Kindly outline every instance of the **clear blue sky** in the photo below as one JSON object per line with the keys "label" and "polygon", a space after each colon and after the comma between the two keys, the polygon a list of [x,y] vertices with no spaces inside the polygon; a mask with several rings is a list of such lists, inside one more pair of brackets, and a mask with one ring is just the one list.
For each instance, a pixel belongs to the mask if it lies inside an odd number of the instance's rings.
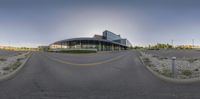
{"label": "clear blue sky", "polygon": [[200,44],[200,1],[198,0],[0,0],[0,45],[30,46],[35,47],[39,45],[46,45],[54,42],[55,41],[69,38],[93,36],[93,34],[101,34],[105,30],[109,30],[118,34],[121,34],[122,37],[127,38],[135,45],[142,45],[153,44],[158,42],[163,43],[171,43],[171,40],[174,40],[174,44],[191,44],[193,39],[195,40],[195,44]]}

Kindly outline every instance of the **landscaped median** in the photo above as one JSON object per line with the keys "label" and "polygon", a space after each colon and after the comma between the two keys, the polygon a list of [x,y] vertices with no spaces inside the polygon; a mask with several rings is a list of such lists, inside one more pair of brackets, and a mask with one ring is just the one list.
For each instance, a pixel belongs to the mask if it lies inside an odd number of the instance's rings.
{"label": "landscaped median", "polygon": [[200,81],[200,58],[180,58],[175,61],[175,65],[176,69],[175,76],[174,75],[172,72],[172,60],[171,58],[158,56],[152,54],[146,53],[141,51],[140,54],[141,54],[140,59],[142,62],[147,68],[150,71],[156,76],[161,79],[167,81],[177,83],[188,83]]}
{"label": "landscaped median", "polygon": [[86,48],[88,49],[78,48],[70,48],[68,49],[61,48],[57,49],[49,50],[49,52],[53,52],[62,53],[69,53],[76,54],[80,54],[83,53],[81,54],[88,53],[97,53],[97,49],[92,49]]}
{"label": "landscaped median", "polygon": [[21,70],[22,68],[31,55],[31,52],[18,52],[20,53],[16,53],[12,55],[2,56],[0,56],[0,81],[6,80],[15,76],[16,73],[19,72],[20,68]]}

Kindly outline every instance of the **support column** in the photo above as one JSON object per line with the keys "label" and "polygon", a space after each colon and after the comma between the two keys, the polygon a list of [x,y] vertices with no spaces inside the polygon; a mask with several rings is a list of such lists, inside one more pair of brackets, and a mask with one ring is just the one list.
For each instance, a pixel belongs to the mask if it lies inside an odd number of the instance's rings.
{"label": "support column", "polygon": [[114,51],[114,45],[112,43],[112,51]]}
{"label": "support column", "polygon": [[61,48],[63,48],[62,43],[61,44]]}
{"label": "support column", "polygon": [[102,42],[103,44],[103,51],[105,51],[105,47],[104,42]]}
{"label": "support column", "polygon": [[99,40],[98,43],[98,51],[101,51],[101,44]]}

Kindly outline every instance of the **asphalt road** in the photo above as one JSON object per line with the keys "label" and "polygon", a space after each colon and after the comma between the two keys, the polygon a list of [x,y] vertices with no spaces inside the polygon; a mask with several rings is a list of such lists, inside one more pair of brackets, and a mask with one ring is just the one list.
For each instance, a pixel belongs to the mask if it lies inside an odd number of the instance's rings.
{"label": "asphalt road", "polygon": [[25,68],[14,78],[0,83],[0,99],[196,99],[200,98],[200,83],[186,84],[176,84],[165,82],[160,80],[154,76],[143,66],[138,58],[139,53],[136,51],[124,51],[122,52],[109,52],[96,54],[82,55],[72,55],[66,54],[50,53],[34,52],[31,58],[26,64]]}

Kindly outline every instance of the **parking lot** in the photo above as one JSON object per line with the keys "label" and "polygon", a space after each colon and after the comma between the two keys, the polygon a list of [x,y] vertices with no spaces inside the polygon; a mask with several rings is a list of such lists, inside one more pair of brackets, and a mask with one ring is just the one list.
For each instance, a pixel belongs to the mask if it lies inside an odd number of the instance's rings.
{"label": "parking lot", "polygon": [[150,73],[141,62],[138,57],[140,52],[136,51],[122,51],[120,52],[107,52],[91,54],[66,54],[56,53],[34,52],[32,56],[26,64],[24,68],[13,78],[9,80],[0,83],[0,98],[3,99],[161,99],[200,99],[200,91],[199,93],[200,83],[186,84],[176,84],[163,81],[159,79]]}

